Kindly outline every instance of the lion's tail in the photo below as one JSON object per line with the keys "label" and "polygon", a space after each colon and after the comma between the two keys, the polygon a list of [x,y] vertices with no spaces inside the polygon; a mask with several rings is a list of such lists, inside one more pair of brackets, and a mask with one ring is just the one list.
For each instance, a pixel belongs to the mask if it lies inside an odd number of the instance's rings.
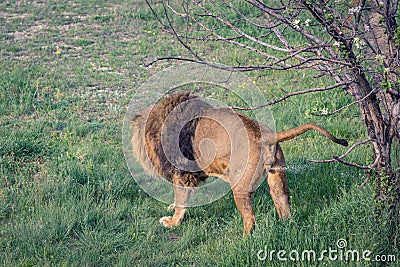
{"label": "lion's tail", "polygon": [[285,131],[281,132],[277,132],[275,133],[276,137],[276,143],[289,140],[310,130],[315,130],[320,132],[334,142],[344,146],[348,146],[348,142],[347,141],[343,139],[339,139],[334,136],[325,129],[315,124],[305,124],[298,127]]}

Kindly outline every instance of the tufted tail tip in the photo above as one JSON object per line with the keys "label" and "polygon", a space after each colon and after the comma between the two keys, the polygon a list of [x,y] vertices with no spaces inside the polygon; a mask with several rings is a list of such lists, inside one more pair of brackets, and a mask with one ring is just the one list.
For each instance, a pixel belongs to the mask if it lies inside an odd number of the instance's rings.
{"label": "tufted tail tip", "polygon": [[344,139],[338,139],[336,143],[337,143],[344,146],[348,146],[348,142]]}

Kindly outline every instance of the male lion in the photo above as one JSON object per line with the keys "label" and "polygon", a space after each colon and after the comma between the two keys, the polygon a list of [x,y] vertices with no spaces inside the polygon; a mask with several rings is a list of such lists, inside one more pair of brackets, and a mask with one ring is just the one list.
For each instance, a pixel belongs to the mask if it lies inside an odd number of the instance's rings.
{"label": "male lion", "polygon": [[144,169],[149,174],[162,176],[174,185],[174,202],[171,206],[175,211],[173,216],[162,217],[159,222],[166,227],[171,227],[179,225],[185,214],[187,205],[194,188],[209,176],[218,177],[229,183],[233,192],[235,202],[243,220],[244,225],[243,236],[248,237],[254,227],[255,217],[252,207],[252,194],[258,186],[263,175],[267,175],[268,186],[278,214],[280,218],[290,218],[289,192],[286,180],[284,155],[279,142],[291,139],[309,130],[317,130],[336,143],[347,146],[347,141],[336,138],[320,126],[313,124],[306,124],[287,131],[274,133],[269,128],[242,114],[227,108],[214,108],[194,95],[188,92],[181,92],[166,97],[154,105],[135,114],[132,120],[133,134],[132,141],[133,153]]}

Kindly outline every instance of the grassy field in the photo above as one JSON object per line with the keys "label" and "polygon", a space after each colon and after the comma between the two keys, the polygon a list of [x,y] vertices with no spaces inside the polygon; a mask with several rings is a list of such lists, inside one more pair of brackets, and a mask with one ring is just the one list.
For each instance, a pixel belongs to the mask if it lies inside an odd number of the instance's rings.
{"label": "grassy field", "polygon": [[[399,255],[390,242],[384,219],[376,220],[372,190],[369,185],[361,189],[357,188],[365,179],[363,172],[338,164],[308,164],[307,159],[322,159],[343,153],[345,149],[334,144],[317,134],[310,133],[282,145],[286,155],[293,216],[293,222],[283,222],[278,219],[265,184],[261,185],[254,197],[257,226],[253,236],[247,240],[242,239],[242,221],[230,194],[209,205],[190,209],[182,226],[168,230],[158,224],[158,219],[168,214],[167,205],[150,198],[135,182],[125,165],[121,137],[122,121],[130,100],[141,83],[158,71],[173,63],[161,63],[148,70],[143,65],[158,56],[185,53],[174,40],[156,28],[157,23],[143,1],[1,1],[0,7],[0,265],[9,266],[345,266],[380,266],[382,262],[330,260],[326,257],[324,261],[279,261],[275,252],[273,260],[260,258],[272,250],[299,251],[314,250],[318,253],[324,250],[337,249],[337,241],[342,238],[348,242],[345,250],[372,251],[371,260],[377,255]],[[309,116],[311,110],[325,108],[334,109],[352,101],[346,95],[339,91],[328,97],[321,94],[291,99],[272,108],[278,131],[308,122],[319,123],[341,138],[345,138],[352,144],[363,139],[365,133],[356,108],[351,108],[333,117],[325,118]],[[298,90],[324,82],[296,72],[277,73],[272,71],[256,81],[267,97],[280,88]],[[370,159],[369,148],[360,148],[349,159],[366,164]],[[217,54],[231,57],[221,49]],[[398,261],[384,266],[398,266]]]}

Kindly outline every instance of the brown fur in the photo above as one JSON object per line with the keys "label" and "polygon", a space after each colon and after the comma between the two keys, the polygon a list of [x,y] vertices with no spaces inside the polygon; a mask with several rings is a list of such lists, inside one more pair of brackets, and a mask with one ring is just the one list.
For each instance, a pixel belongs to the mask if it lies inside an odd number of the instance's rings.
{"label": "brown fur", "polygon": [[[175,202],[170,207],[176,209],[173,217],[164,217],[159,220],[164,226],[171,227],[179,225],[184,216],[187,204],[195,186],[209,176],[216,176],[230,183],[238,209],[242,216],[244,227],[243,235],[248,236],[254,227],[255,217],[252,207],[251,200],[252,194],[259,184],[263,175],[267,175],[267,181],[279,218],[290,218],[289,191],[286,180],[284,155],[279,142],[291,139],[311,129],[319,131],[336,143],[347,145],[347,141],[336,138],[320,126],[313,124],[306,124],[287,131],[274,133],[267,127],[244,115],[229,109],[216,109],[190,93],[184,92],[171,95],[163,99],[154,105],[136,114],[132,121],[132,125],[134,133],[132,140],[133,152],[145,171],[153,175],[160,175],[174,184]],[[177,137],[177,144],[173,143]],[[180,157],[174,156],[181,153]]]}

